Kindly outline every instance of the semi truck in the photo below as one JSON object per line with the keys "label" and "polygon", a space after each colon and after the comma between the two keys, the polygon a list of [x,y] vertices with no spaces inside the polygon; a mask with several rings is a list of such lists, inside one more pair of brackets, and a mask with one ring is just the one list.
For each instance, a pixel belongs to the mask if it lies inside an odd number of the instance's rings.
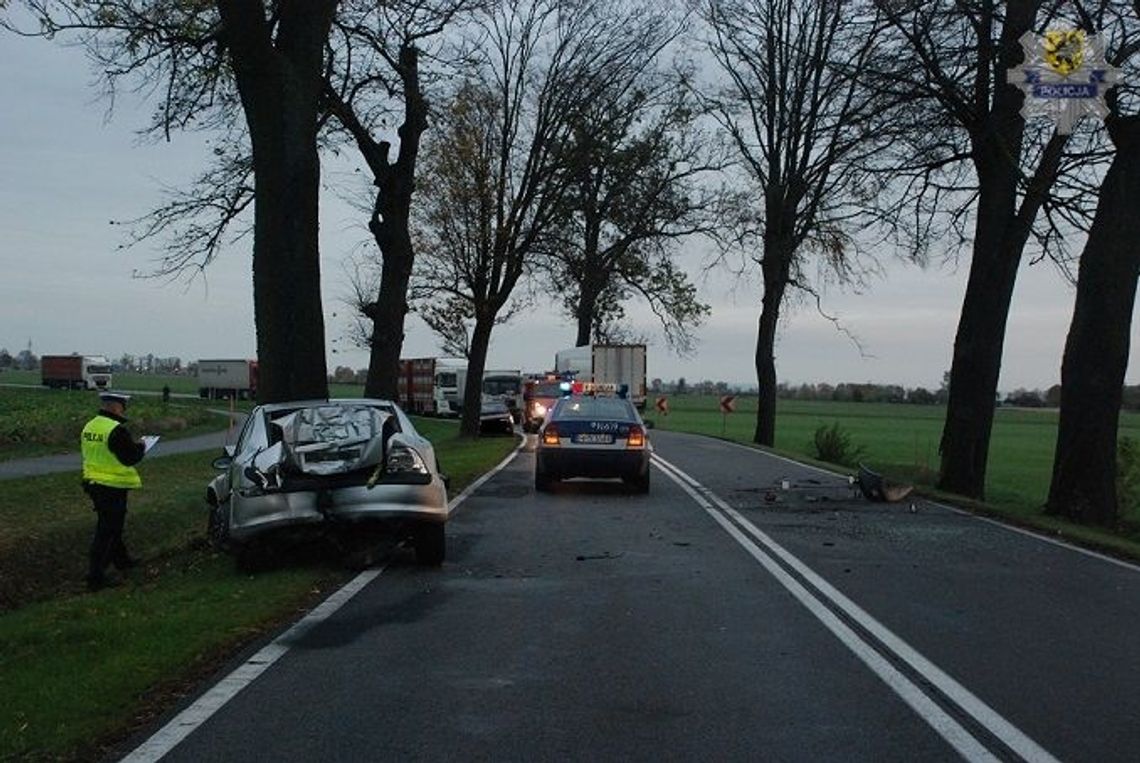
{"label": "semi truck", "polygon": [[562,376],[572,375],[574,380],[599,384],[613,384],[620,389],[624,385],[630,399],[639,410],[644,410],[647,390],[646,377],[646,344],[605,344],[597,343],[558,351],[555,357],[555,372]]}
{"label": "semi truck", "polygon": [[398,403],[410,413],[446,416],[458,416],[461,409],[466,379],[467,363],[465,359],[425,357],[400,360],[400,371],[397,384]]}
{"label": "semi truck", "polygon": [[246,359],[199,359],[197,363],[198,394],[200,398],[215,399],[256,399],[258,384],[258,361]]}
{"label": "semi truck", "polygon": [[91,390],[98,389],[109,389],[112,385],[112,369],[109,360],[103,356],[71,354],[73,355],[47,355],[40,357],[42,386],[50,388],[83,389]]}

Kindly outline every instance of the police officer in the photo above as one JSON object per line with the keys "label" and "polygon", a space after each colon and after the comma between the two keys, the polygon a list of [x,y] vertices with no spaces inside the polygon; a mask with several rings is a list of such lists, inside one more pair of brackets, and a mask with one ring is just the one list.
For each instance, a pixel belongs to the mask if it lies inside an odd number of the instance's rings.
{"label": "police officer", "polygon": [[104,573],[109,563],[120,570],[126,570],[138,564],[128,553],[122,538],[126,515],[128,491],[141,488],[141,479],[134,466],[142,460],[145,450],[143,443],[135,441],[124,425],[126,408],[131,396],[108,391],[100,393],[101,409],[84,427],[81,437],[81,449],[83,465],[83,488],[90,497],[98,517],[89,553],[88,589],[94,591],[110,585]]}

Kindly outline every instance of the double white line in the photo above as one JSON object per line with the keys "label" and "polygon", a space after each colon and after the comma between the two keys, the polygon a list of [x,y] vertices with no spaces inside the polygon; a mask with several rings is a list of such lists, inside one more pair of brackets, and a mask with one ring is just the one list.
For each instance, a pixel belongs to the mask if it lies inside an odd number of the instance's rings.
{"label": "double white line", "polygon": [[[945,673],[814,572],[710,490],[655,453],[651,461],[675,482],[807,609],[964,758],[970,761],[996,761],[1001,759],[888,659],[887,655],[906,665],[937,690],[944,699],[985,729],[1011,751],[1027,761],[1053,762],[1057,759],[992,709],[983,701]],[[839,613],[855,624],[867,635],[860,635],[841,618]]]}

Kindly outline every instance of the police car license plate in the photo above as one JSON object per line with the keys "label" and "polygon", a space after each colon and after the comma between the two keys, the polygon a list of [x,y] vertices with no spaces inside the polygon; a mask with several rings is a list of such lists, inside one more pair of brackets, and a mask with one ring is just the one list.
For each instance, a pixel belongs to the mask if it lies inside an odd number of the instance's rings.
{"label": "police car license plate", "polygon": [[612,444],[614,435],[606,433],[582,433],[574,436],[574,442],[582,444]]}

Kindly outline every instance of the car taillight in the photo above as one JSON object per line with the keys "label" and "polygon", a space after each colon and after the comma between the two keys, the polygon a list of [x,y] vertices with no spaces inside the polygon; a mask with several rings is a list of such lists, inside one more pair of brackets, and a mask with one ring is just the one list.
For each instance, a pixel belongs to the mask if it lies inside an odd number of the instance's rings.
{"label": "car taillight", "polygon": [[386,467],[388,474],[410,473],[424,475],[429,474],[429,470],[420,454],[412,448],[400,443],[392,445],[387,458]]}
{"label": "car taillight", "polygon": [[560,444],[558,431],[556,427],[552,425],[548,425],[543,429],[542,440],[544,445],[556,446]]}
{"label": "car taillight", "polygon": [[645,434],[643,428],[635,425],[630,428],[627,440],[627,448],[643,448],[645,445]]}

